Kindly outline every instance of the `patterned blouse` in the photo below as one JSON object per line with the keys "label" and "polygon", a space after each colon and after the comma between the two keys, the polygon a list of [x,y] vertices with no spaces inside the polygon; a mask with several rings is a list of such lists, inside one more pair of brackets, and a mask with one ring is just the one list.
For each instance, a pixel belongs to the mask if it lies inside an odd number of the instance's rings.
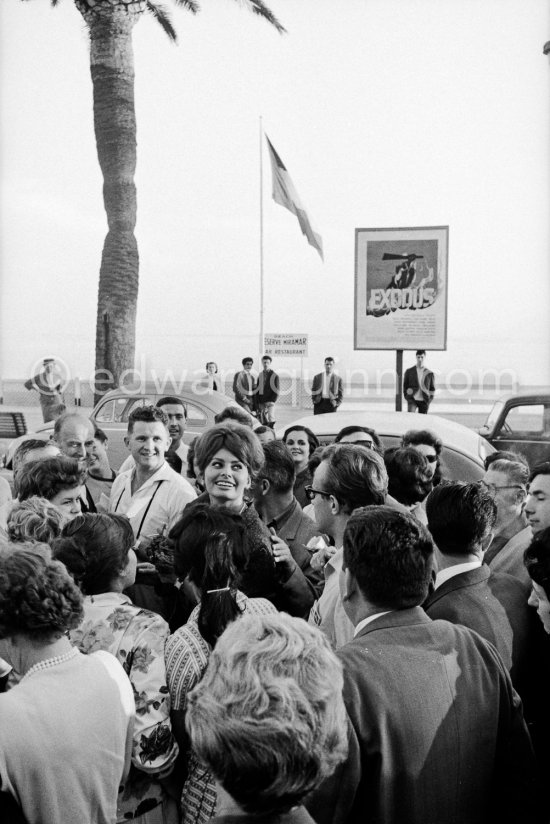
{"label": "patterned blouse", "polygon": [[[192,612],[187,623],[178,629],[169,639],[166,645],[166,673],[172,708],[176,710],[185,710],[188,694],[202,678],[210,656],[211,648],[201,635],[198,626],[199,605]],[[188,751],[188,771],[182,794],[182,824],[205,824],[215,815],[216,795],[214,778],[210,773],[198,760],[192,751]],[[240,590],[237,594],[237,602],[245,614],[262,615],[277,613],[276,609],[271,602],[263,598],[247,598]]]}
{"label": "patterned blouse", "polygon": [[110,592],[84,598],[84,617],[80,626],[70,632],[71,642],[86,654],[101,650],[109,651],[120,661],[129,677],[133,690],[136,707],[131,772],[119,795],[117,821],[125,821],[152,809],[164,800],[164,791],[156,777],[171,767],[177,756],[178,748],[171,730],[170,707],[164,660],[164,646],[169,633],[168,623],[157,614],[135,606],[126,595]]}

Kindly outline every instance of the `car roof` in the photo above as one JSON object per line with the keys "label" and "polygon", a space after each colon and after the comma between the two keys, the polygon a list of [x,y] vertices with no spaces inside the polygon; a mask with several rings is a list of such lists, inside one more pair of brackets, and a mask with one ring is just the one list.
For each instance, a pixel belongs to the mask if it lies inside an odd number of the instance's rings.
{"label": "car roof", "polygon": [[174,387],[170,385],[164,387],[160,391],[158,384],[146,382],[147,383],[126,386],[106,392],[96,406],[109,400],[122,397],[137,398],[148,396],[157,399],[166,396],[180,397],[184,402],[188,399],[202,403],[214,412],[221,411],[229,405],[236,405],[234,399],[220,392],[210,390],[205,386],[197,386],[195,382],[188,384],[179,383]]}
{"label": "car roof", "polygon": [[510,392],[499,395],[495,402],[506,402],[511,400],[526,401],[531,401],[535,403],[550,403],[550,389],[545,388],[539,391],[535,390],[516,392]]}
{"label": "car roof", "polygon": [[[455,449],[475,457],[481,464],[479,434],[459,423],[431,414],[420,418],[407,412],[381,411],[359,411],[348,410],[303,417],[281,428],[280,434],[295,425],[307,426],[318,436],[335,436],[343,427],[354,425],[372,428],[381,436],[402,436],[409,430],[430,430],[440,438],[447,448]],[[487,452],[494,451],[488,442],[484,444]]]}

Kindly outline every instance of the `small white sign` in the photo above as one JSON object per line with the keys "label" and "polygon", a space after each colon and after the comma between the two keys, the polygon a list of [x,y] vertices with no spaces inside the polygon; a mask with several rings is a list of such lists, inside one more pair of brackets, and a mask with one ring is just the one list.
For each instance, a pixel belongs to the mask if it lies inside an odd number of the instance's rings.
{"label": "small white sign", "polygon": [[264,353],[273,357],[307,357],[308,353],[308,334],[303,334],[264,333]]}

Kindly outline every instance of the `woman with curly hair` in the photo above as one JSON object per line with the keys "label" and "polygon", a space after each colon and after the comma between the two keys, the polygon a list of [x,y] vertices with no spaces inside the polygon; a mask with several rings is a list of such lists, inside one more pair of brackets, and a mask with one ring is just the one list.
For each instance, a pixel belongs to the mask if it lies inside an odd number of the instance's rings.
{"label": "woman with curly hair", "polygon": [[32,496],[27,499],[14,504],[8,516],[7,527],[9,541],[18,543],[32,541],[48,544],[60,535],[64,522],[64,518],[59,509],[44,498]]}
{"label": "woman with curly hair", "polygon": [[70,644],[67,631],[76,629],[82,617],[82,596],[63,564],[52,560],[49,547],[43,544],[19,544],[0,549],[0,654],[13,668],[20,681],[0,698],[0,783],[2,791],[17,799],[28,824],[91,822],[95,824],[111,824],[115,817],[118,788],[129,760],[134,707],[131,689],[120,665],[111,655],[102,651],[86,657]]}
{"label": "woman with curly hair", "polygon": [[228,624],[240,618],[243,613],[249,615],[277,613],[275,607],[263,598],[247,598],[240,589],[242,576],[247,564],[245,526],[221,509],[202,504],[185,513],[182,519],[175,549],[174,564],[176,573],[192,587],[199,604],[192,612],[187,623],[173,634],[168,641],[165,649],[167,677],[171,700],[173,727],[179,744],[187,759],[187,776],[182,795],[183,824],[195,824],[208,821],[214,813],[216,804],[216,792],[213,778],[189,748],[184,723],[188,692],[200,681],[217,640]]}
{"label": "woman with curly hair", "polygon": [[313,824],[313,820],[302,805],[306,796],[318,787],[346,757],[348,747],[346,715],[342,694],[343,685],[342,666],[323,633],[303,620],[281,615],[246,616],[226,629],[214,650],[203,678],[188,697],[186,725],[192,746],[216,778],[218,785],[218,809],[213,822],[228,824]]}
{"label": "woman with curly hair", "polygon": [[136,571],[135,539],[130,522],[126,516],[111,514],[87,514],[78,516],[65,526],[61,537],[53,545],[56,557],[65,564],[84,594],[84,615],[82,623],[70,632],[71,641],[84,653],[91,653],[98,649],[107,650],[119,660],[128,676],[136,703],[136,717],[130,775],[119,795],[117,821],[122,822],[130,819],[141,824],[177,822],[176,804],[161,783],[172,771],[178,750],[171,728],[164,656],[164,644],[170,632],[166,621],[157,614],[135,606],[123,591],[134,583]]}

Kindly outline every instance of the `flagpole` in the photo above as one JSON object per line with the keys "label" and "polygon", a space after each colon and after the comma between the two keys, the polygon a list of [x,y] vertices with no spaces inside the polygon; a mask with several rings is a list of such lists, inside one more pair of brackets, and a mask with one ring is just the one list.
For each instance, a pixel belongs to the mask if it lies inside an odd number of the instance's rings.
{"label": "flagpole", "polygon": [[259,118],[259,141],[260,163],[260,257],[260,321],[259,344],[259,351],[260,359],[263,355],[264,343],[264,278],[263,227],[263,136],[263,130],[262,115]]}

